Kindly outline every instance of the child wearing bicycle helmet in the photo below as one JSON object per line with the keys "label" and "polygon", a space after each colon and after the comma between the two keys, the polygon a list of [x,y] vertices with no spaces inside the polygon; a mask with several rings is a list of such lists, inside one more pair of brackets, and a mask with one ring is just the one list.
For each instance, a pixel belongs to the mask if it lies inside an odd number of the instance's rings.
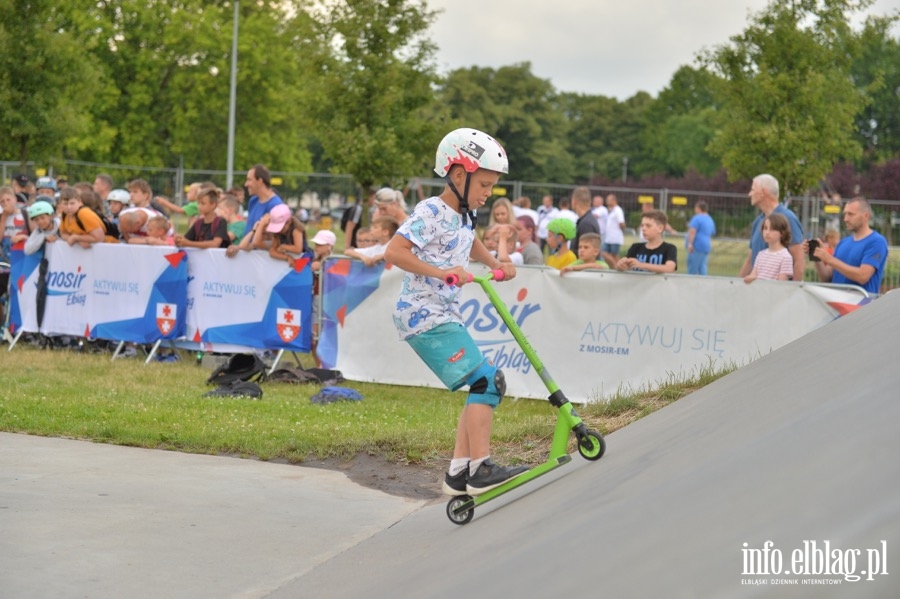
{"label": "child wearing bicycle helmet", "polygon": [[29,236],[24,243],[24,254],[29,255],[36,253],[44,247],[45,242],[55,242],[58,238],[59,221],[55,217],[55,209],[48,201],[35,201],[35,203],[28,207],[27,212],[32,222],[33,228]]}
{"label": "child wearing bicycle helmet", "polygon": [[441,195],[421,201],[388,244],[384,260],[406,271],[393,318],[400,335],[451,391],[468,385],[469,395],[458,421],[456,443],[449,469],[444,478],[443,491],[450,495],[479,495],[527,471],[527,467],[510,468],[495,464],[490,458],[490,437],[494,410],[505,392],[505,380],[502,372],[485,358],[464,325],[460,311],[459,288],[444,282],[449,275],[457,275],[460,285],[468,281],[467,267],[471,258],[504,273],[504,280],[515,278],[516,270],[513,264],[499,262],[475,235],[475,211],[488,200],[501,175],[509,172],[505,150],[489,135],[475,129],[463,128],[448,133],[439,144],[435,160],[435,172],[446,181]]}
{"label": "child wearing bicycle helmet", "polygon": [[547,244],[549,248],[549,255],[546,261],[547,265],[559,270],[574,263],[577,259],[576,255],[569,247],[568,241],[574,238],[576,234],[576,226],[570,219],[562,217],[554,219],[548,224]]}

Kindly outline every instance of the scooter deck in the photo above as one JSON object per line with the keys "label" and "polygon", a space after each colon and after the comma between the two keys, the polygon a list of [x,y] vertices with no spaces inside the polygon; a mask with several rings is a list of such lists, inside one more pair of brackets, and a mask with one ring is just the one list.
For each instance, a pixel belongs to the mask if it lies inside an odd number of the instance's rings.
{"label": "scooter deck", "polygon": [[573,459],[568,454],[558,458],[549,460],[531,469],[493,489],[481,494],[473,496],[461,496],[463,503],[452,510],[454,515],[459,516],[472,509],[488,502],[553,470],[568,463]]}

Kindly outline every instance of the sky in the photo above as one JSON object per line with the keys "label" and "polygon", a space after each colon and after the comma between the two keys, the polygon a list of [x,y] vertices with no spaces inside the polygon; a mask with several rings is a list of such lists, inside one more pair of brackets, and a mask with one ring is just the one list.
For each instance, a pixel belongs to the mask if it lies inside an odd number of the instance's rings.
{"label": "sky", "polygon": [[[432,39],[438,46],[436,57],[439,71],[443,74],[455,69],[474,66],[495,68],[530,61],[532,75],[550,81],[557,91],[609,96],[623,101],[641,90],[657,96],[681,65],[695,65],[696,53],[723,44],[747,28],[750,12],[759,12],[768,4],[768,0],[555,0],[426,0],[430,9],[442,11],[431,28]],[[900,0],[877,0],[868,12],[879,16],[900,10]]]}

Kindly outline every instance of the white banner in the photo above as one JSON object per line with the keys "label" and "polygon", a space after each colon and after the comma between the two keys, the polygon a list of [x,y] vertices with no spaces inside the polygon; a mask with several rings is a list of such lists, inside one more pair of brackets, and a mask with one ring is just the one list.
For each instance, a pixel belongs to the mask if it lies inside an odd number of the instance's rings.
{"label": "white banner", "polygon": [[146,343],[162,339],[174,339],[183,334],[185,321],[183,311],[186,296],[187,268],[184,251],[168,247],[139,247],[120,244],[96,244],[87,249],[58,242],[45,245],[45,256],[49,265],[44,278],[46,288],[41,324],[38,328],[40,270],[38,266],[39,256],[24,257],[23,271],[17,278],[15,291],[18,295],[19,316],[18,328],[33,332]]}
{"label": "white banner", "polygon": [[[538,267],[521,267],[515,280],[493,284],[550,374],[570,400],[581,402],[609,399],[619,391],[629,392],[657,385],[672,376],[688,376],[707,366],[743,365],[784,345],[868,301],[862,293],[851,289],[785,282],[757,281],[747,286],[741,279],[592,271],[571,273],[562,278],[556,270]],[[319,354],[325,367],[340,369],[348,379],[384,383],[440,387],[441,383],[398,336],[391,318],[403,275],[397,268],[364,268],[360,262],[343,259],[326,264],[324,322]],[[509,396],[543,398],[549,394],[478,284],[464,286],[462,312],[468,328],[483,351],[506,374]]]}
{"label": "white banner", "polygon": [[187,322],[185,340],[179,346],[227,353],[245,351],[249,348],[278,349],[307,352],[311,347],[311,326],[312,272],[307,257],[296,259],[293,269],[284,261],[274,260],[264,251],[240,252],[230,259],[222,249],[196,249],[188,248]]}
{"label": "white banner", "polygon": [[[220,249],[184,250],[168,247],[119,244],[97,244],[87,249],[62,243],[47,244],[46,294],[39,294],[40,256],[25,256],[19,251],[14,262],[14,291],[11,330],[147,343],[163,339],[176,341],[179,346],[222,352],[245,352],[251,349],[282,349],[305,352],[311,350],[311,319],[312,274],[308,257],[297,258],[292,268],[284,261],[272,259],[266,251],[242,252],[230,259]],[[41,326],[38,327],[40,295],[44,295]]]}

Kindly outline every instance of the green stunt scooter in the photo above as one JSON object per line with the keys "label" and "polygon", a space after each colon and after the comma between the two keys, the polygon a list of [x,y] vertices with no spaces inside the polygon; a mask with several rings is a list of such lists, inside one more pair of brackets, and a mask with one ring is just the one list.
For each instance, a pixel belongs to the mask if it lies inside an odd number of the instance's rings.
{"label": "green stunt scooter", "polygon": [[[490,283],[491,279],[501,281],[504,276],[503,270],[494,270],[482,276],[470,276],[469,281],[480,284],[490,301],[541,379],[550,392],[549,401],[558,411],[558,418],[547,461],[489,491],[474,497],[467,495],[453,497],[447,504],[446,512],[451,522],[460,525],[466,524],[472,520],[475,508],[533,480],[571,461],[567,448],[570,431],[576,435],[578,451],[584,459],[595,461],[601,458],[605,451],[605,441],[600,433],[588,429],[542,363],[510,313]],[[449,275],[444,282],[455,286],[459,281],[457,275]]]}

